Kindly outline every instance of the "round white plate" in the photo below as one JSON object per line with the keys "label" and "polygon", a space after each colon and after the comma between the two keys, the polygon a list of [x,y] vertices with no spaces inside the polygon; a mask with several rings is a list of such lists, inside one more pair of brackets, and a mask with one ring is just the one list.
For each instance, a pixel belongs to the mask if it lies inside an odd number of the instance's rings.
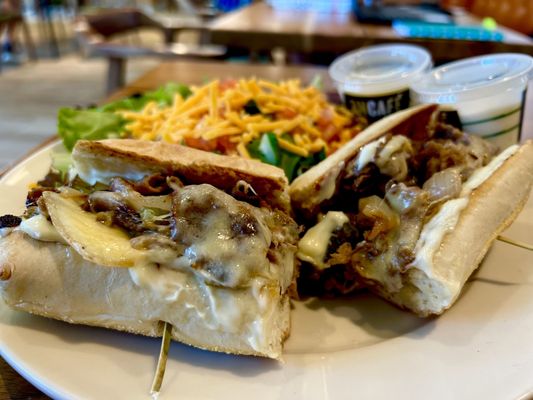
{"label": "round white plate", "polygon": [[[292,334],[286,345],[283,363],[258,358],[232,356],[207,352],[172,342],[161,399],[362,399],[524,399],[533,388],[533,253],[497,241],[467,286],[458,302],[441,317],[423,320],[401,311],[366,293],[347,300],[324,301],[312,300],[305,303],[294,303]],[[71,325],[10,310],[2,303],[0,307],[0,354],[23,376],[51,397],[74,399],[148,399],[160,344],[159,340],[95,328]],[[52,145],[40,151],[16,167],[0,180],[0,214],[22,212],[28,184],[41,178],[49,168]],[[533,220],[533,204],[531,200],[506,235],[515,239],[532,242]]]}

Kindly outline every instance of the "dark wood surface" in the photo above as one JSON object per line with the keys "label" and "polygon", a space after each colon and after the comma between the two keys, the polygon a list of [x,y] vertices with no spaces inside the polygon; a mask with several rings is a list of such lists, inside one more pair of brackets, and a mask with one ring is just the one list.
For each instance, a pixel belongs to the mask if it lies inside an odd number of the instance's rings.
{"label": "dark wood surface", "polygon": [[[350,13],[326,13],[314,11],[275,10],[266,3],[259,2],[219,17],[211,25],[211,41],[217,44],[247,48],[253,51],[270,50],[277,45],[290,51],[307,54],[314,52],[343,53],[360,47],[381,43],[402,42],[420,45],[428,49],[436,62],[441,62],[468,57],[468,56],[498,52],[521,52],[533,55],[533,40],[525,35],[500,27],[505,37],[503,42],[452,40],[416,39],[399,37],[390,26],[358,23]],[[455,18],[456,23],[463,25],[479,24],[479,19],[460,11]]]}
{"label": "dark wood surface", "polygon": [[[207,79],[232,77],[236,78],[256,76],[262,78],[276,80],[292,78],[299,78],[304,82],[308,82],[318,74],[323,78],[325,91],[330,93],[335,90],[327,75],[327,69],[318,67],[282,67],[266,65],[233,64],[225,63],[172,62],[171,62],[161,64],[104,101],[109,101],[140,92],[155,88],[169,81],[175,81],[193,85],[204,83]],[[0,400],[9,399],[15,400],[22,399],[47,399],[48,397],[30,384],[8,365],[4,360],[0,357]],[[533,139],[533,90],[529,90],[524,118],[524,128],[525,138]],[[46,143],[56,139],[52,136]]]}
{"label": "dark wood surface", "polygon": [[37,389],[22,377],[0,357],[0,399],[21,400],[32,399],[37,400],[48,399],[50,398]]}

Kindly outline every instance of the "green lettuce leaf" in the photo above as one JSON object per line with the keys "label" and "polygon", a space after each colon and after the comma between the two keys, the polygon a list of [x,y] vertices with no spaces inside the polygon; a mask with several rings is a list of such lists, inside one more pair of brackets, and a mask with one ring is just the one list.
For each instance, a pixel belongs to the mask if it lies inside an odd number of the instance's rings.
{"label": "green lettuce leaf", "polygon": [[70,165],[72,164],[71,153],[67,152],[62,149],[62,150],[53,151],[51,155],[52,155],[52,169],[58,171],[63,178],[67,175]]}
{"label": "green lettuce leaf", "polygon": [[149,101],[155,101],[160,107],[172,105],[175,94],[179,93],[184,100],[192,93],[188,86],[176,83],[169,83],[153,91],[150,91],[132,96],[112,102],[98,108],[98,110],[106,112],[112,112],[120,110],[140,111]]}
{"label": "green lettuce leaf", "polygon": [[167,106],[172,104],[175,94],[178,93],[184,98],[188,97],[191,93],[188,86],[176,83],[168,83],[168,84],[156,90],[118,100],[96,108],[83,109],[65,108],[60,109],[58,113],[58,133],[67,149],[71,151],[77,140],[96,140],[120,137],[123,132],[126,122],[124,118],[115,112],[121,110],[140,111],[149,101],[154,101],[160,106]]}
{"label": "green lettuce leaf", "polygon": [[58,113],[58,134],[62,139],[65,147],[71,152],[77,140],[97,140],[111,138],[119,138],[124,129],[125,121],[120,115],[110,112],[102,112],[96,109],[81,110],[70,108],[61,108]]}
{"label": "green lettuce leaf", "polygon": [[[305,157],[300,156],[279,147],[277,136],[273,133],[269,132],[264,134],[260,137],[250,142],[247,147],[251,157],[272,165],[282,168],[290,182],[324,159],[326,158],[325,149]],[[293,138],[287,134],[283,134],[282,138],[294,144]]]}

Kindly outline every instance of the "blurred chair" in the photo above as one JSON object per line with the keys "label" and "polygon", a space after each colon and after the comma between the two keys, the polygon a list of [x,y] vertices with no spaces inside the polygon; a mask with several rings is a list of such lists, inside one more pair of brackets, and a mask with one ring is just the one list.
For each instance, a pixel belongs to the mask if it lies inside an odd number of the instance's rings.
{"label": "blurred chair", "polygon": [[[39,20],[38,23],[40,39],[47,45],[50,57],[59,58],[60,56],[60,39],[66,39],[68,35],[64,16],[72,6],[68,0],[34,0],[34,7]],[[58,36],[58,28],[60,32]]]}
{"label": "blurred chair", "polygon": [[[226,53],[225,47],[208,44],[186,44],[173,41],[183,32],[209,33],[208,27],[200,22],[186,22],[172,19],[158,20],[136,9],[114,9],[97,12],[79,17],[75,25],[75,31],[80,42],[81,47],[87,55],[94,55],[106,57],[108,61],[107,92],[110,93],[124,85],[126,62],[128,58],[143,56],[152,56],[164,58],[185,58],[204,59],[223,58]],[[122,44],[110,41],[116,37],[128,33],[137,32],[140,28],[155,30],[162,34],[162,41],[150,46]]]}
{"label": "blurred chair", "polygon": [[[15,26],[15,28],[21,28],[24,38],[24,42],[26,52],[29,59],[33,61],[37,60],[37,56],[35,46],[29,29],[22,15],[22,14],[14,13],[16,14],[0,14],[0,37],[4,31],[10,27]],[[0,72],[2,68],[3,51],[2,46],[0,46]]]}
{"label": "blurred chair", "polygon": [[176,7],[178,11],[189,15],[193,15],[201,18],[205,22],[213,19],[222,13],[214,7],[213,1],[199,0],[174,0]]}

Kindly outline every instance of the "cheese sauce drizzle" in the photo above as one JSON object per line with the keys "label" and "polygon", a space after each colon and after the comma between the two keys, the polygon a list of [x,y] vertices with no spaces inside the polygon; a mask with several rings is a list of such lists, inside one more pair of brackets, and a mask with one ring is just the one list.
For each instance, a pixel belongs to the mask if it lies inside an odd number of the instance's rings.
{"label": "cheese sauce drizzle", "polygon": [[432,276],[432,260],[440,245],[445,235],[453,231],[459,219],[461,212],[468,206],[468,196],[485,181],[509,158],[518,151],[519,145],[513,145],[505,150],[497,156],[488,164],[484,167],[478,169],[472,175],[464,184],[459,198],[446,202],[437,213],[423,228],[419,239],[415,248],[416,257],[412,264],[417,268],[425,272],[428,276]]}

